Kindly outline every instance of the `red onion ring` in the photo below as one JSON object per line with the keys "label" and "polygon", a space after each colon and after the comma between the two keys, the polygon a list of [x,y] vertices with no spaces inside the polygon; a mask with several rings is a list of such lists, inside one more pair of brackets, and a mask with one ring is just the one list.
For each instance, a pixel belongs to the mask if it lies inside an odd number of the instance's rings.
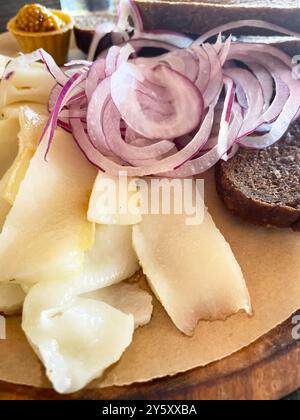
{"label": "red onion ring", "polygon": [[[22,59],[34,62],[41,57],[57,82],[51,93],[49,100],[50,118],[45,128],[43,137],[47,143],[47,155],[57,125],[70,132],[87,159],[98,168],[116,176],[121,171],[127,171],[128,176],[160,175],[174,177],[187,177],[201,173],[213,166],[220,159],[227,160],[235,154],[239,146],[255,148],[267,147],[280,139],[290,125],[300,114],[300,79],[293,78],[291,58],[272,46],[232,43],[230,36],[223,44],[220,32],[242,26],[262,27],[291,34],[291,32],[271,24],[259,21],[241,21],[224,25],[209,32],[191,44],[191,40],[183,35],[164,32],[145,32],[137,8],[131,0],[126,0],[117,24],[109,27],[110,32],[120,35],[115,37],[116,44],[132,38],[130,43],[114,46],[93,63],[78,61],[70,64],[70,70],[62,71],[43,50]],[[135,58],[139,49],[148,46],[165,49],[169,52],[158,57],[146,58]],[[203,42],[209,37],[219,34],[217,41],[214,45]],[[99,39],[104,33],[103,28],[95,34],[94,49]],[[261,135],[250,136],[255,131]]]}
{"label": "red onion ring", "polygon": [[[159,65],[154,68],[147,69],[147,79],[159,87],[166,90],[165,94],[170,95],[167,102],[162,102],[160,96],[158,96],[154,89],[146,89],[142,93],[140,89],[141,82],[131,73],[139,68],[133,64],[124,64],[112,75],[111,82],[111,93],[113,101],[118,108],[123,118],[132,129],[147,138],[157,138],[161,135],[166,139],[170,139],[187,133],[192,130],[199,124],[203,109],[203,104],[201,94],[191,81],[177,72],[164,65]],[[144,104],[142,104],[138,93],[142,95]],[[185,95],[180,95],[184,88]]]}

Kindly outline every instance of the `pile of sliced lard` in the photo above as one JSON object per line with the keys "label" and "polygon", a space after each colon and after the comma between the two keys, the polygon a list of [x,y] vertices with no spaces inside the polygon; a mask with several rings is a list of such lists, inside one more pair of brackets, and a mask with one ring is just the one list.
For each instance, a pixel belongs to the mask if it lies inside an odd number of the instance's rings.
{"label": "pile of sliced lard", "polygon": [[[81,389],[94,379],[100,377],[109,366],[118,361],[133,339],[134,330],[150,322],[152,311],[152,297],[150,289],[161,303],[180,332],[191,335],[199,320],[223,319],[241,310],[251,313],[250,299],[242,272],[229,246],[205,209],[203,224],[191,226],[185,224],[184,215],[103,214],[99,205],[98,186],[105,174],[95,170],[80,152],[71,135],[61,129],[57,130],[47,161],[45,161],[45,143],[38,144],[48,114],[47,107],[48,98],[53,85],[53,79],[41,63],[25,64],[19,59],[10,61],[11,72],[0,85],[0,312],[8,315],[22,313],[22,327],[30,344],[44,365],[47,375],[58,393],[71,393]],[[149,289],[134,280],[133,275],[141,269],[146,274]],[[1,56],[0,61],[2,72],[9,59]],[[134,194],[126,190],[123,194]]]}

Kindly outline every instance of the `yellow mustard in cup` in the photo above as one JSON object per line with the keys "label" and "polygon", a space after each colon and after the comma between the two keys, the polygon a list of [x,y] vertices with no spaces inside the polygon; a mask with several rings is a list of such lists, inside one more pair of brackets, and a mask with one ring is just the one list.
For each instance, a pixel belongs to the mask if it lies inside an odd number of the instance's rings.
{"label": "yellow mustard in cup", "polygon": [[21,8],[17,15],[8,22],[7,28],[14,36],[18,42],[23,53],[28,53],[34,51],[39,48],[42,48],[53,56],[58,65],[63,65],[67,60],[70,38],[73,28],[73,21],[71,16],[58,10],[47,9],[46,7],[38,4],[30,4]]}

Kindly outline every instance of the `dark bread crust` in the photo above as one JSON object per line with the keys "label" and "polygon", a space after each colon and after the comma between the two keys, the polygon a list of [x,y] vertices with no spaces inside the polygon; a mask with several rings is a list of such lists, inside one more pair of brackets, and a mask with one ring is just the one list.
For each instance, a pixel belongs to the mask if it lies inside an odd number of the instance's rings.
{"label": "dark bread crust", "polygon": [[273,226],[282,228],[293,227],[298,230],[300,230],[300,225],[296,225],[300,223],[300,211],[287,206],[273,205],[263,202],[257,200],[246,196],[237,188],[231,182],[226,176],[222,167],[222,164],[216,166],[216,183],[218,194],[228,209],[236,216],[240,217],[249,222],[257,225],[268,226]]}
{"label": "dark bread crust", "polygon": [[[247,149],[242,149],[228,162],[220,161],[216,166],[216,185],[219,196],[230,211],[237,216],[257,225],[272,226],[281,228],[292,227],[298,231],[300,227],[300,123],[292,127],[290,131],[281,141],[267,149],[259,151]],[[252,172],[249,168],[253,168]]]}
{"label": "dark bread crust", "polygon": [[[299,31],[300,25],[300,0],[294,0],[218,0],[186,0],[182,2],[179,0],[135,0],[140,11],[146,30],[161,29],[190,33],[195,34],[202,34],[215,27],[231,21],[243,19],[258,19],[265,20],[286,27],[291,30]],[[241,34],[270,35],[269,31],[260,30],[256,29],[252,30],[247,29],[245,30],[239,30],[235,33]]]}

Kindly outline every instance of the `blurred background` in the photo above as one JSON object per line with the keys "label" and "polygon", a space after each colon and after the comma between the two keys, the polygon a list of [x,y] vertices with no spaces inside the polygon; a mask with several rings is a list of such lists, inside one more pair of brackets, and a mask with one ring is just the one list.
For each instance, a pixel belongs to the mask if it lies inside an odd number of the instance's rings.
{"label": "blurred background", "polygon": [[79,14],[83,14],[88,11],[93,12],[103,11],[115,6],[118,0],[50,0],[14,0],[12,1],[0,0],[0,33],[6,31],[6,25],[9,19],[17,13],[20,8],[27,3],[39,3],[48,7],[61,9],[61,8],[72,13]]}

